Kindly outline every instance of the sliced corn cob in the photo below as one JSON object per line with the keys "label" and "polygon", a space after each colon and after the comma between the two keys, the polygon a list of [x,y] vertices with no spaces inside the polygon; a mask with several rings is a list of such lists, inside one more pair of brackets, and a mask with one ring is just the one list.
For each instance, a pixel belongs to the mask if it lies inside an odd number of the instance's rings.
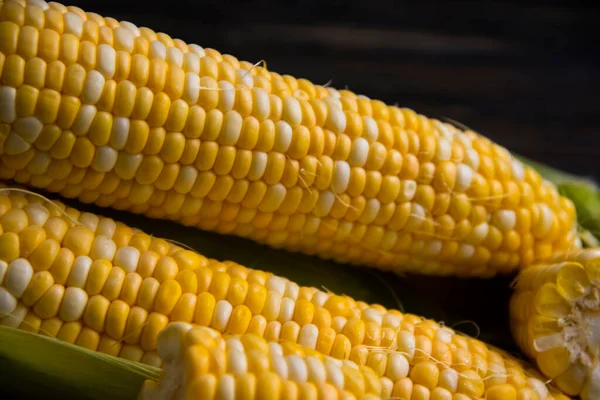
{"label": "sliced corn cob", "polygon": [[[478,374],[466,368],[457,371],[426,360],[409,368],[404,353],[394,353],[401,362],[377,365],[379,372],[369,366],[360,366],[351,361],[340,361],[286,342],[268,342],[257,335],[249,334],[224,338],[217,332],[203,327],[193,328],[190,324],[173,323],[158,335],[158,351],[164,362],[164,370],[159,382],[147,381],[140,394],[140,400],[181,399],[279,399],[376,399],[463,400],[484,398],[488,400],[537,399],[567,399],[561,394],[550,395],[541,381],[529,380],[530,388],[517,392],[512,384],[492,382],[484,383]],[[506,370],[500,379],[506,380]]]}
{"label": "sliced corn cob", "polygon": [[515,359],[476,340],[456,334],[453,330],[426,319],[309,287],[301,287],[289,280],[262,271],[249,269],[235,263],[212,260],[106,218],[68,208],[60,203],[46,202],[41,198],[0,188],[0,324],[51,336],[95,350],[161,367],[162,362],[157,351],[157,333],[174,321],[211,328],[226,335],[253,334],[271,342],[281,341],[302,346],[306,351],[372,368],[401,398],[446,399],[465,400],[486,395],[488,399],[560,399]]}
{"label": "sliced corn cob", "polygon": [[203,229],[250,238],[258,242],[339,261],[424,274],[486,276],[513,271],[577,245],[574,207],[568,199],[560,197],[555,187],[509,154],[506,149],[471,131],[462,131],[448,124],[350,92],[317,85],[305,80],[270,72],[265,68],[144,28],[55,3],[7,0],[0,7],[0,177],[90,203],[173,220]]}
{"label": "sliced corn cob", "polygon": [[523,351],[535,360],[540,371],[553,380],[562,391],[571,395],[580,395],[583,400],[600,399],[600,248],[576,251],[570,255],[557,257],[551,262],[526,269],[519,275],[510,307],[512,328],[515,339]]}

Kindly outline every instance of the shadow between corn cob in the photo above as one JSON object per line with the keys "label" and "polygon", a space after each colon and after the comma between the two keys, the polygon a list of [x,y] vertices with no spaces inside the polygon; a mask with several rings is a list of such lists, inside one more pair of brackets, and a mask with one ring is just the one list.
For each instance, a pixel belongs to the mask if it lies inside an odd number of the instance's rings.
{"label": "shadow between corn cob", "polygon": [[472,132],[344,90],[340,91],[270,71],[260,66],[144,28],[55,3],[9,0],[0,3],[0,177],[90,203],[176,221],[203,229],[246,237],[267,244],[343,262],[425,274],[487,277],[512,271],[578,246],[573,205],[535,172],[512,157],[507,150]]}

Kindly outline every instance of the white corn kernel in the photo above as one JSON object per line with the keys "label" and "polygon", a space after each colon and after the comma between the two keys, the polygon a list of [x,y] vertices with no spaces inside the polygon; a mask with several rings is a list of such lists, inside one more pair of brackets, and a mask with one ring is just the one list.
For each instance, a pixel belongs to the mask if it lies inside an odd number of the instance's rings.
{"label": "white corn kernel", "polygon": [[409,370],[410,365],[407,359],[404,355],[397,352],[389,352],[385,375],[393,381],[399,380],[408,376]]}
{"label": "white corn kernel", "polygon": [[68,12],[63,15],[64,21],[64,34],[71,34],[78,38],[80,38],[82,34],[83,30],[83,22],[82,18],[78,15],[72,12]]}
{"label": "white corn kernel", "polygon": [[287,297],[292,299],[293,300],[297,300],[299,292],[299,285],[296,283],[291,281],[287,281],[286,284],[286,288],[284,293],[284,297]]}
{"label": "white corn kernel", "polygon": [[3,285],[12,295],[18,299],[22,297],[30,282],[34,272],[32,267],[28,260],[23,258],[19,258],[9,263],[4,278]]}
{"label": "white corn kernel", "polygon": [[215,397],[215,399],[235,399],[235,379],[233,375],[229,374],[224,374],[217,380],[217,387]]}
{"label": "white corn kernel", "polygon": [[233,310],[232,304],[225,300],[220,300],[216,304],[212,322],[211,327],[216,330],[220,332],[224,332],[229,322],[231,314]]}
{"label": "white corn kernel", "polygon": [[308,379],[308,370],[303,358],[299,356],[294,354],[290,354],[285,357],[287,363],[288,369],[289,379],[298,382],[306,382]]}
{"label": "white corn kernel", "polygon": [[99,223],[98,226],[96,233],[98,235],[103,235],[109,238],[113,237],[116,230],[116,223],[113,219],[107,218],[102,218]]}
{"label": "white corn kernel", "polygon": [[316,348],[317,341],[318,339],[319,331],[317,326],[313,324],[307,324],[302,326],[300,332],[298,340],[298,344],[299,344],[307,348],[314,349]]}
{"label": "white corn kernel", "polygon": [[165,59],[166,57],[167,51],[166,47],[161,41],[157,40],[154,40],[150,42],[150,46],[149,57],[150,59],[155,58]]}
{"label": "white corn kernel", "polygon": [[86,77],[81,95],[81,99],[82,103],[94,105],[100,100],[104,87],[105,83],[105,79],[103,75],[96,70],[91,70],[87,73]]}
{"label": "white corn kernel", "polygon": [[43,124],[37,117],[32,116],[19,118],[14,122],[13,130],[29,143],[32,144],[37,140],[43,129]]}
{"label": "white corn kernel", "polygon": [[246,86],[251,89],[253,88],[253,83],[254,83],[252,74],[247,70],[240,68],[240,69],[236,71],[236,84],[241,84]]}
{"label": "white corn kernel", "polygon": [[218,82],[219,90],[219,109],[224,112],[228,111],[233,109],[235,104],[236,90],[231,82],[222,80]]}
{"label": "white corn kernel", "polygon": [[380,326],[382,325],[383,319],[382,313],[378,310],[370,307],[363,310],[361,314],[361,319],[365,322],[372,322]]}
{"label": "white corn kernel", "polygon": [[332,191],[335,193],[341,193],[345,192],[349,184],[351,171],[350,165],[345,161],[335,161],[334,166],[333,176],[332,183]]}
{"label": "white corn kernel", "polygon": [[314,356],[305,356],[304,359],[307,368],[308,376],[308,380],[313,383],[325,382],[326,378],[326,371],[323,362]]}
{"label": "white corn kernel", "polygon": [[[182,97],[184,101],[191,105],[195,105],[198,101],[200,90],[200,78],[198,74],[193,72],[187,72],[185,76],[185,82],[184,91]],[[185,55],[190,54],[189,52]]]}
{"label": "white corn kernel", "polygon": [[465,192],[471,186],[473,175],[473,170],[468,165],[464,164],[458,164],[457,170],[456,183],[454,189],[457,192]]}
{"label": "white corn kernel", "polygon": [[244,347],[239,339],[235,338],[227,340],[227,372],[231,373],[235,375],[243,374],[248,372],[248,361],[246,358],[246,352],[244,351]]}
{"label": "white corn kernel", "polygon": [[116,68],[116,52],[114,48],[106,44],[100,44],[97,48],[97,60],[96,67],[99,72],[102,73],[105,78],[110,79],[114,76]]}
{"label": "white corn kernel", "polygon": [[328,300],[329,296],[328,294],[322,291],[316,291],[313,296],[311,302],[316,306],[322,307],[325,303]]}
{"label": "white corn kernel", "polygon": [[12,312],[8,315],[4,316],[4,318],[0,319],[0,325],[18,329],[28,312],[28,308],[24,305],[19,303]]}
{"label": "white corn kernel", "polygon": [[282,323],[289,321],[293,318],[295,307],[295,301],[289,298],[285,297],[283,297],[281,303],[281,307],[279,315],[278,320]]}
{"label": "white corn kernel", "polygon": [[76,136],[82,136],[87,134],[96,115],[97,110],[94,105],[87,104],[83,104],[80,109],[72,125],[71,130]]}
{"label": "white corn kernel", "polygon": [[452,153],[452,146],[451,142],[447,139],[443,137],[439,137],[436,146],[435,156],[434,158],[437,162],[446,161],[450,160]]}
{"label": "white corn kernel", "polygon": [[205,56],[205,52],[203,48],[200,46],[196,44],[188,44],[189,51],[195,54],[199,57],[203,57]]}
{"label": "white corn kernel", "polygon": [[339,360],[336,360],[328,357],[325,362],[325,366],[327,377],[327,382],[335,387],[340,390],[343,390],[345,385],[345,378],[343,373],[341,370],[340,365],[335,362]]}
{"label": "white corn kernel", "polygon": [[81,319],[85,310],[88,300],[88,295],[86,291],[78,287],[67,287],[59,310],[59,316],[64,322],[76,321]]}
{"label": "white corn kernel", "polygon": [[293,134],[292,128],[288,122],[281,120],[276,122],[275,127],[275,143],[274,141],[273,151],[279,152],[285,154],[288,150],[292,142]]}
{"label": "white corn kernel", "polygon": [[267,153],[262,152],[253,152],[253,156],[248,174],[248,179],[252,181],[260,180],[264,174],[266,170],[268,159]]}
{"label": "white corn kernel", "polygon": [[513,210],[497,210],[493,215],[492,219],[492,223],[500,230],[504,232],[514,229],[517,221],[516,214]]}
{"label": "white corn kernel", "polygon": [[113,122],[110,140],[109,142],[112,148],[116,150],[123,150],[128,140],[130,128],[130,122],[129,118],[121,117],[114,117]]}
{"label": "white corn kernel", "polygon": [[67,282],[67,286],[70,287],[84,288],[86,283],[89,272],[91,268],[92,263],[92,259],[87,256],[78,256],[74,261],[72,269]]}
{"label": "white corn kernel", "polygon": [[92,161],[91,167],[95,170],[99,172],[108,172],[112,170],[115,166],[118,158],[118,151],[111,147],[107,146],[101,146],[97,148]]}
{"label": "white corn kernel", "polygon": [[126,272],[130,273],[136,271],[140,256],[140,252],[137,248],[130,246],[125,246],[118,249],[114,257],[114,266],[122,268]]}
{"label": "white corn kernel", "polygon": [[335,200],[335,194],[328,190],[326,190],[321,192],[320,191],[317,202],[315,206],[314,213],[317,217],[323,217],[329,214],[334,204]]}
{"label": "white corn kernel", "polygon": [[159,332],[156,339],[157,345],[157,351],[159,356],[165,363],[169,363],[180,358],[186,333],[192,328],[191,324],[183,322],[172,322],[165,328]]}
{"label": "white corn kernel", "polygon": [[357,139],[352,142],[351,150],[349,155],[348,162],[351,166],[358,167],[363,167],[367,161],[370,148],[369,142],[363,137]]}
{"label": "white corn kernel", "polygon": [[[26,211],[29,223],[32,225],[43,227],[49,218],[50,216],[48,209],[39,203],[30,203],[23,209]],[[2,280],[0,277],[0,284]]]}
{"label": "white corn kernel", "polygon": [[99,259],[104,259],[112,262],[117,250],[117,247],[113,240],[103,235],[99,235],[95,237],[90,254],[90,258],[94,260]]}
{"label": "white corn kernel", "polygon": [[513,178],[518,181],[523,181],[525,178],[525,168],[523,164],[518,160],[516,158],[512,158],[511,161],[511,170]]}
{"label": "white corn kernel", "polygon": [[471,167],[473,171],[477,171],[479,167],[480,163],[480,158],[478,153],[475,149],[469,148],[470,149],[466,149],[465,155],[467,164]]}
{"label": "white corn kernel", "polygon": [[14,311],[17,306],[17,300],[5,287],[0,287],[0,319],[10,314]]}
{"label": "white corn kernel", "polygon": [[175,47],[169,47],[167,50],[166,57],[166,61],[171,64],[178,65],[176,66],[181,67],[183,64],[183,54],[179,48]]}
{"label": "white corn kernel", "polygon": [[2,86],[0,89],[0,121],[11,124],[16,120],[16,88],[11,87],[7,86]]}

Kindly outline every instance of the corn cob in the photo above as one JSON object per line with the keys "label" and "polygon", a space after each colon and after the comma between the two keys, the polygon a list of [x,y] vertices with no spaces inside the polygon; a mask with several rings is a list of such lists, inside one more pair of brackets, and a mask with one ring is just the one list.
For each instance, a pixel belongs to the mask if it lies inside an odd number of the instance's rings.
{"label": "corn cob", "polygon": [[[540,382],[530,381],[530,388],[517,392],[511,383],[484,383],[478,374],[438,367],[434,362],[425,361],[413,367],[410,372],[406,366],[379,364],[373,367],[358,365],[351,361],[340,361],[306,349],[289,342],[268,342],[257,335],[249,334],[224,338],[217,332],[203,327],[193,327],[189,324],[173,323],[158,335],[158,351],[164,362],[164,371],[159,382],[147,381],[140,394],[140,400],[155,400],[173,398],[193,400],[228,399],[362,399],[466,400],[484,398],[488,400],[539,399],[567,399],[559,393],[550,394]],[[399,359],[404,359],[402,353],[395,353]],[[535,390],[543,387],[542,392]]]}
{"label": "corn cob", "polygon": [[513,335],[524,353],[534,359],[541,372],[554,381],[563,392],[572,395],[580,395],[583,400],[600,399],[600,249],[587,249],[556,257],[552,262],[535,266],[522,271],[516,283],[510,306]]}
{"label": "corn cob", "polygon": [[560,197],[555,187],[509,154],[507,150],[477,134],[346,90],[337,90],[271,71],[228,55],[124,22],[45,1],[8,0],[0,3],[0,177],[87,202],[174,221],[208,230],[245,237],[275,247],[307,253],[342,262],[424,274],[486,276],[513,271],[576,246],[575,211],[570,201]]}
{"label": "corn cob", "polygon": [[249,269],[232,262],[218,262],[107,218],[80,212],[57,202],[51,203],[31,194],[15,192],[0,188],[0,324],[51,336],[94,350],[160,367],[163,363],[157,352],[157,334],[174,321],[208,327],[226,335],[257,335],[270,342],[283,341],[301,346],[310,352],[372,368],[379,377],[387,377],[394,382],[400,378],[400,398],[427,398],[425,394],[441,393],[439,399],[448,399],[446,391],[454,394],[453,399],[480,398],[486,393],[501,393],[508,399],[563,399],[549,391],[540,380],[515,359],[474,339],[468,338],[430,320],[309,287],[301,287],[289,280],[262,271]]}

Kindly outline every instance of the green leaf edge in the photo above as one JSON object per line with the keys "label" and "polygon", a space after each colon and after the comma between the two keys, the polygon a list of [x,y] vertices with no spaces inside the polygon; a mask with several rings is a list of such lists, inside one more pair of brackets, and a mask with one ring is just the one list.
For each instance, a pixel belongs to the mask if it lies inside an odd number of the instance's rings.
{"label": "green leaf edge", "polygon": [[160,369],[93,351],[49,337],[0,325],[0,385],[2,392],[15,390],[21,397],[23,389],[30,392],[27,398],[48,397],[62,397],[68,394],[80,399],[101,400],[109,399],[116,400],[128,400],[136,398],[145,379],[159,379]]}

